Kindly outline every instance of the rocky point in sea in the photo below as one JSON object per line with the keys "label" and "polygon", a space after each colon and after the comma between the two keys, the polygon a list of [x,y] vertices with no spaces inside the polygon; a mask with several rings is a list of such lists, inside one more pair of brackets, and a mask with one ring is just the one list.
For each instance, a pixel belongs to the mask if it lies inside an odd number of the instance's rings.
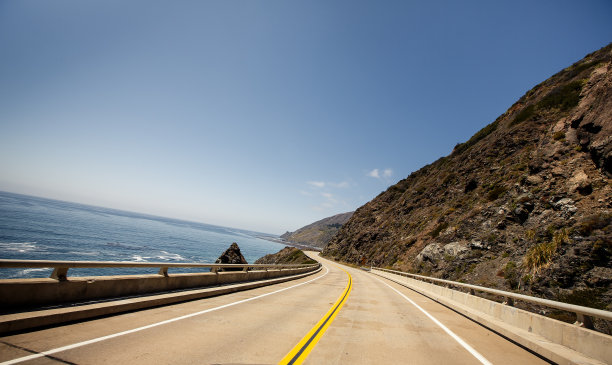
{"label": "rocky point in sea", "polygon": [[[221,256],[214,262],[217,264],[248,264],[248,263],[242,254],[238,245],[236,242],[233,242],[227,250],[223,252]],[[243,268],[228,268],[218,271],[239,271]]]}

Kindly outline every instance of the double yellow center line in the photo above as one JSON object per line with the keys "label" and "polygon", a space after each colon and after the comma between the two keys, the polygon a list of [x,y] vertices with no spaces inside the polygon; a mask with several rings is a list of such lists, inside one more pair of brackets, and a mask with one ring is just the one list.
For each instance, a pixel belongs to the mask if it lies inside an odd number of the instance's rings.
{"label": "double yellow center line", "polygon": [[349,280],[347,285],[343,292],[327,313],[323,317],[306,335],[279,363],[279,365],[284,365],[301,364],[306,358],[331,324],[346,301],[352,288],[352,276],[345,270],[341,268],[348,276]]}

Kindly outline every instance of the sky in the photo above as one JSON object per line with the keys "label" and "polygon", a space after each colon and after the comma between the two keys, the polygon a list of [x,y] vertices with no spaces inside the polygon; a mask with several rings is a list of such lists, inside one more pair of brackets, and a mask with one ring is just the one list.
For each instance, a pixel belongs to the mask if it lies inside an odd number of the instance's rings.
{"label": "sky", "polygon": [[612,41],[612,1],[562,1],[337,1],[333,0],[259,1],[68,1],[0,0],[0,190],[277,234],[292,231],[322,218],[356,209],[414,171],[450,153],[456,144],[464,141],[501,114],[533,86]]}

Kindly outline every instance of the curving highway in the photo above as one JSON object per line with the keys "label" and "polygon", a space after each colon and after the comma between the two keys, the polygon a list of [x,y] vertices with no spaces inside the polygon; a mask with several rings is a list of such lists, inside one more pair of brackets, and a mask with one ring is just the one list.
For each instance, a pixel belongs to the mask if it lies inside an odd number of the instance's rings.
{"label": "curving highway", "polygon": [[544,360],[474,322],[411,290],[362,270],[338,265],[310,253],[325,266],[320,273],[297,280],[237,293],[118,315],[8,336],[0,337],[0,364],[291,364],[545,364]]}

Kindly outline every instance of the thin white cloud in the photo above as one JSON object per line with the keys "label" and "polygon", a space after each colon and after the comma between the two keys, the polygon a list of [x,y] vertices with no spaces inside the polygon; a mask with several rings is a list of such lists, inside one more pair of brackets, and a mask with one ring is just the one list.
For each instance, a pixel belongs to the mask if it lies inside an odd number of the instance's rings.
{"label": "thin white cloud", "polygon": [[378,179],[385,178],[383,179],[388,179],[393,175],[393,171],[391,168],[387,168],[383,170],[382,171],[377,168],[375,168],[367,173],[367,176]]}
{"label": "thin white cloud", "polygon": [[331,199],[333,198],[333,194],[329,193],[321,193],[322,196],[326,198]]}
{"label": "thin white cloud", "polygon": [[318,188],[322,188],[326,186],[325,182],[319,181],[309,181],[308,184]]}
{"label": "thin white cloud", "polygon": [[345,188],[349,187],[349,183],[346,181],[341,181],[343,182],[335,183],[328,183],[329,186],[336,188]]}

